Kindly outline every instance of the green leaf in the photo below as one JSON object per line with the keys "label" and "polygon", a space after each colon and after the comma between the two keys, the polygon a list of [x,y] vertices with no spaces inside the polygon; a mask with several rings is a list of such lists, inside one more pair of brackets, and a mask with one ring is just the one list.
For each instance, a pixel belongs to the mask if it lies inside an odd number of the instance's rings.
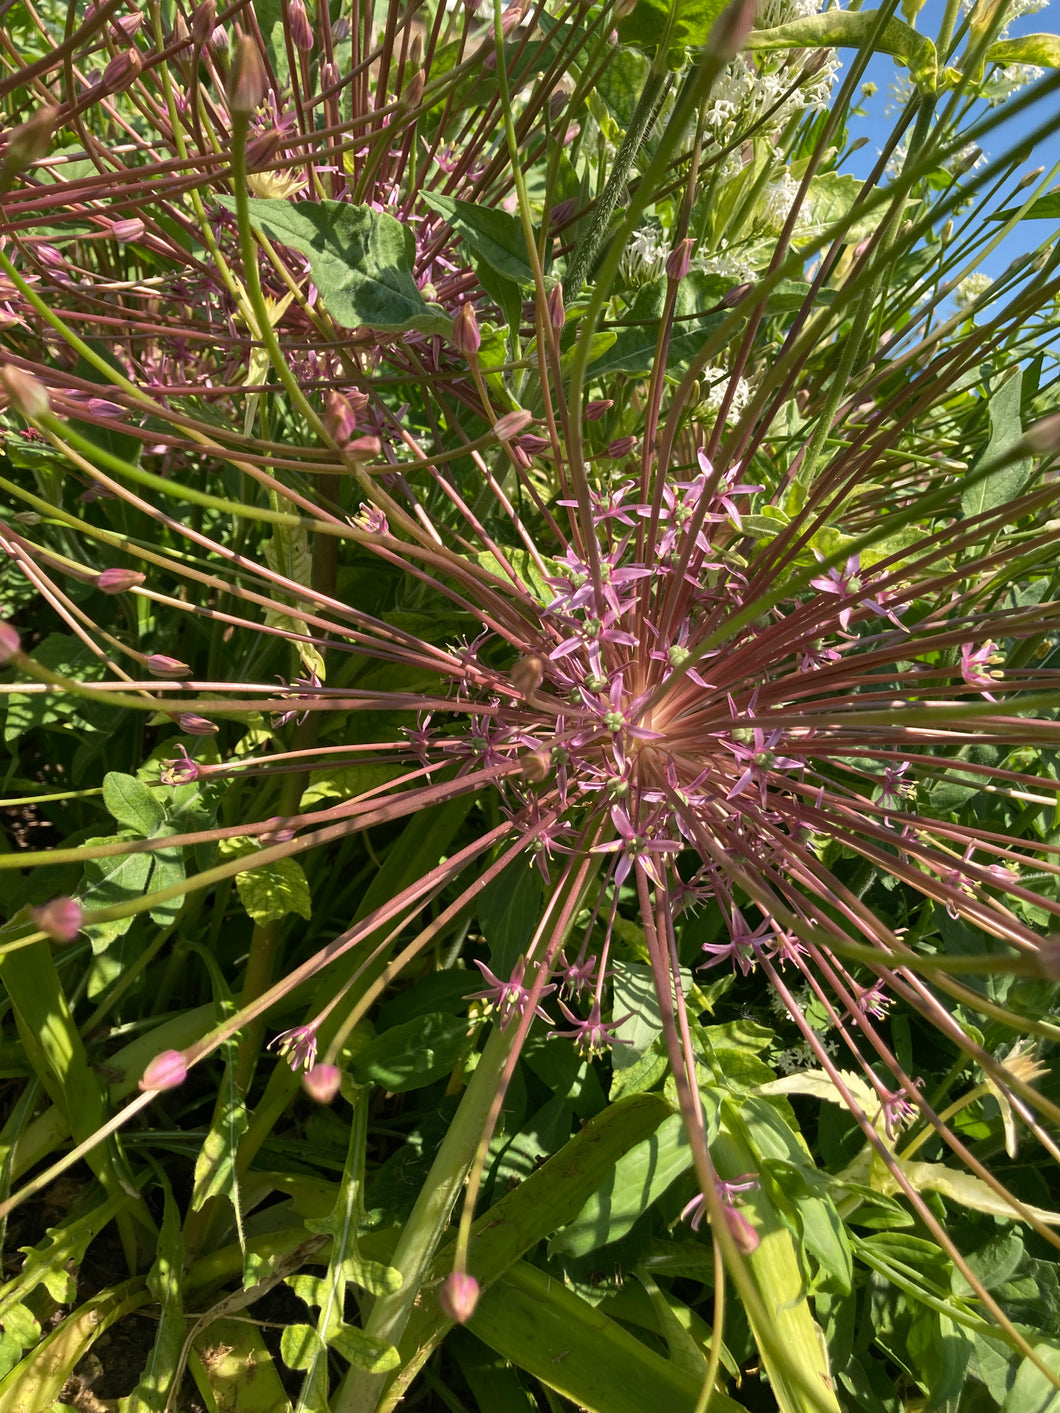
{"label": "green leaf", "polygon": [[[67,696],[54,692],[43,692],[31,695],[15,691],[5,698],[0,708],[6,705],[4,740],[7,745],[14,746],[26,734],[40,727],[59,727],[89,731],[98,730],[95,719],[100,713],[96,706],[74,696]],[[106,673],[105,665],[79,640],[60,634],[51,634],[33,650],[33,659],[52,672],[86,683],[102,680]]]}
{"label": "green leaf", "polygon": [[672,4],[676,4],[677,13],[671,41],[674,46],[700,47],[705,45],[715,22],[725,7],[725,0],[639,0],[631,14],[618,25],[619,45],[635,47],[649,53],[655,53],[666,28]]}
{"label": "green leaf", "polygon": [[[80,900],[86,911],[101,909],[125,903],[142,896],[146,890],[154,867],[153,856],[145,852],[86,861]],[[88,924],[83,929],[90,939],[94,953],[101,953],[128,930],[137,919],[134,913],[123,917]],[[118,836],[86,839],[86,845],[126,842],[142,837],[127,831]]]}
{"label": "green leaf", "polygon": [[[981,455],[971,469],[971,475],[980,467],[1006,456],[1021,440],[1023,431],[1020,417],[1022,373],[1018,368],[989,399],[990,437]],[[1005,506],[1020,495],[1025,488],[1032,472],[1033,462],[1028,456],[1005,464],[981,478],[962,492],[961,505],[963,514],[967,518]]]}
{"label": "green leaf", "polygon": [[[492,1349],[583,1408],[596,1413],[642,1413],[646,1410],[664,1408],[669,1413],[693,1413],[699,1403],[703,1380],[677,1367],[550,1275],[526,1263],[518,1262],[482,1296],[467,1328]],[[719,1391],[714,1391],[710,1406],[713,1413],[741,1413],[741,1407]]]}
{"label": "green leaf", "polygon": [[[1030,205],[1020,218],[1021,220],[1046,219],[1054,223],[1060,220],[1060,190],[1054,190],[1040,197]],[[1020,207],[1010,207],[1001,211],[992,213],[988,219],[1007,221],[1018,215],[1020,211]]]}
{"label": "green leaf", "polygon": [[528,867],[525,859],[517,859],[484,889],[477,900],[479,923],[489,949],[489,963],[496,976],[507,977],[524,954],[539,920],[542,894],[542,881],[536,869]]}
{"label": "green leaf", "polygon": [[359,1051],[350,1064],[350,1071],[357,1083],[375,1083],[394,1093],[423,1087],[451,1073],[455,1066],[469,1054],[474,1044],[474,1035],[469,1033],[472,1023],[465,1017],[433,1013],[395,1027],[379,1036]]}
{"label": "green leaf", "polygon": [[204,1141],[195,1163],[191,1209],[197,1212],[210,1198],[222,1196],[231,1201],[242,1246],[241,1207],[238,1183],[237,1164],[239,1141],[249,1125],[246,1108],[231,1079],[231,1065],[227,1065],[224,1092],[218,1103],[212,1126]]}
{"label": "green leaf", "polygon": [[[952,1169],[942,1163],[925,1163],[909,1161],[900,1163],[901,1172],[918,1192],[933,1191],[970,1209],[1010,1220],[1023,1220],[1018,1211],[983,1180],[964,1170]],[[1060,1213],[1024,1203],[1025,1210],[1036,1219],[1048,1225],[1060,1225]],[[883,1170],[876,1184],[885,1196],[901,1190],[897,1181],[888,1170]]]}
{"label": "green leaf", "polygon": [[[1028,1358],[1024,1358],[1017,1372],[1016,1378],[1002,1406],[1001,1413],[1060,1413],[1060,1389]],[[1052,1371],[1055,1379],[1060,1380],[1060,1347],[1051,1342],[1033,1345],[1035,1356]]]}
{"label": "green leaf", "polygon": [[181,1357],[186,1333],[183,1305],[182,1278],[184,1263],[184,1246],[181,1228],[181,1213],[166,1175],[160,1171],[159,1178],[163,1191],[164,1209],[155,1262],[147,1276],[147,1286],[159,1306],[157,1330],[152,1348],[135,1389],[125,1402],[121,1413],[153,1413],[165,1407]]}
{"label": "green leaf", "polygon": [[[271,538],[262,546],[266,562],[271,570],[293,582],[307,588],[311,586],[313,561],[308,532],[302,527],[275,525]],[[269,609],[265,612],[266,625],[278,627],[302,636],[311,636],[311,629],[303,618],[294,613],[284,613]],[[322,684],[326,676],[324,658],[313,643],[298,642],[294,644],[306,673],[314,674]]]}
{"label": "green leaf", "polygon": [[354,1367],[370,1373],[384,1373],[400,1367],[401,1358],[397,1349],[388,1343],[365,1333],[362,1329],[345,1324],[337,1328],[330,1337],[327,1343]]}
{"label": "green leaf", "polygon": [[550,1254],[581,1256],[619,1239],[629,1231],[636,1221],[673,1181],[692,1166],[693,1158],[684,1123],[680,1115],[673,1114],[660,1124],[654,1133],[620,1158],[611,1172],[573,1221],[561,1228],[549,1243]]}
{"label": "green leaf", "polygon": [[[426,304],[412,275],[416,241],[411,229],[385,212],[378,212],[369,207],[334,201],[310,202],[249,198],[250,222],[267,236],[302,253],[309,260],[312,277],[332,318],[343,328],[369,327],[380,331],[399,332],[413,329],[432,334],[449,335],[453,323],[440,307]],[[229,211],[236,207],[233,198],[220,198]]]}
{"label": "green leaf", "polygon": [[1005,65],[1019,63],[1054,68],[1060,67],[1060,36],[1046,33],[1019,36],[999,41],[990,46],[986,57],[989,62]]}
{"label": "green leaf", "polygon": [[523,285],[533,284],[533,271],[527,257],[526,242],[521,221],[517,216],[488,205],[480,205],[434,193],[426,193],[424,198],[428,204],[441,213],[455,232],[498,274]]}
{"label": "green leaf", "polygon": [[[869,43],[878,26],[879,11],[831,10],[766,30],[752,31],[745,46],[752,51],[794,48],[862,48]],[[889,54],[906,62],[916,85],[928,93],[935,93],[937,81],[937,56],[934,44],[902,21],[892,18],[886,22],[873,41],[873,52]]]}
{"label": "green leaf", "polygon": [[[300,863],[294,858],[282,858],[238,874],[236,881],[239,897],[247,913],[255,923],[261,924],[279,920],[292,911],[307,920],[311,917],[312,907],[308,881]],[[219,852],[223,858],[243,857],[257,851],[260,847],[258,842],[244,836],[220,841]]]}
{"label": "green leaf", "polygon": [[[222,1318],[214,1321],[195,1338],[189,1366],[208,1407],[215,1413],[289,1413],[290,1408],[278,1370],[259,1329],[251,1322],[234,1318]],[[152,1412],[163,1409],[164,1405],[154,1405]]]}

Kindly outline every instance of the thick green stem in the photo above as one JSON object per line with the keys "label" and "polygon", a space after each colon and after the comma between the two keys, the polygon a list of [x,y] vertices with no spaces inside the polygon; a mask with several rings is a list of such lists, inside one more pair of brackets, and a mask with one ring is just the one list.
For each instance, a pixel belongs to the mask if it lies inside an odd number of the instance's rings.
{"label": "thick green stem", "polygon": [[[405,1329],[425,1277],[476,1154],[482,1129],[487,1119],[509,1051],[513,1032],[494,1026],[407,1223],[390,1264],[401,1272],[403,1285],[394,1295],[377,1298],[364,1326],[369,1335],[396,1345]],[[332,1402],[333,1413],[374,1413],[389,1377],[351,1370]]]}

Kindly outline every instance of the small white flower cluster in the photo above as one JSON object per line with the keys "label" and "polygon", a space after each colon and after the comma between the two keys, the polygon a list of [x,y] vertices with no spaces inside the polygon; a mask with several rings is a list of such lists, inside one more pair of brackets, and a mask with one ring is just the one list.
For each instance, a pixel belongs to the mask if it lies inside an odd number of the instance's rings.
{"label": "small white flower cluster", "polygon": [[627,284],[636,287],[653,282],[662,275],[669,246],[661,231],[651,226],[646,226],[635,231],[622,255],[620,263],[620,274]]}
{"label": "small white flower cluster", "polygon": [[[730,376],[724,369],[712,364],[704,369],[701,376],[701,381],[705,389],[700,405],[714,415],[719,414],[730,382]],[[745,379],[739,378],[727,412],[727,422],[735,422],[742,414],[751,398],[751,386]]]}
{"label": "small white flower cluster", "polygon": [[694,255],[690,267],[705,274],[714,274],[733,280],[736,284],[751,283],[757,278],[757,269],[731,252],[726,246],[712,253],[700,256]]}
{"label": "small white flower cluster", "polygon": [[[783,228],[799,192],[799,183],[793,179],[789,170],[785,168],[780,174],[767,184],[764,190],[764,208],[761,222],[770,232],[778,234]],[[798,225],[805,226],[813,222],[812,206],[808,197],[803,201],[798,214]]]}
{"label": "small white flower cluster", "polygon": [[981,87],[982,95],[992,107],[999,106],[1025,86],[1037,81],[1043,76],[1044,71],[1040,66],[1018,63],[995,67],[987,76]]}
{"label": "small white flower cluster", "polygon": [[954,301],[958,309],[965,312],[970,310],[975,303],[994,282],[987,274],[977,273],[969,276],[960,282],[954,294]]}

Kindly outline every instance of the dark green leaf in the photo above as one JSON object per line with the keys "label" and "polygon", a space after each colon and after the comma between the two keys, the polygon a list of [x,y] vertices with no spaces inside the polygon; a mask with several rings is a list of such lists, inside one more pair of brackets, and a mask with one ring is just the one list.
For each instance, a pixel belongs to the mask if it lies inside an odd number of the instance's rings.
{"label": "dark green leaf", "polygon": [[110,771],[103,779],[103,799],[105,806],[118,823],[147,838],[162,825],[165,816],[156,794],[135,777]]}
{"label": "dark green leaf", "polygon": [[500,275],[520,284],[533,284],[533,271],[527,257],[526,242],[521,221],[515,215],[488,205],[479,205],[437,194],[428,194],[425,198],[445,219],[475,253]]}
{"label": "dark green leaf", "polygon": [[[971,469],[971,473],[1006,456],[1017,446],[1023,436],[1020,415],[1022,372],[1018,368],[991,396],[989,403],[990,438],[983,452]],[[1006,463],[984,475],[961,493],[961,509],[966,518],[1005,506],[1019,496],[1025,488],[1032,471],[1033,461],[1027,456]]]}
{"label": "dark green leaf", "polygon": [[392,1092],[401,1092],[423,1087],[448,1074],[469,1054],[474,1043],[467,1018],[436,1013],[415,1019],[385,1032],[362,1049],[351,1061],[350,1069],[355,1081],[362,1084],[375,1083]]}
{"label": "dark green leaf", "polygon": [[[344,328],[368,327],[391,332],[410,330],[446,335],[451,332],[451,320],[440,307],[426,304],[412,275],[416,241],[411,230],[389,215],[367,207],[333,201],[292,203],[284,200],[249,198],[250,221],[268,236],[308,257],[312,277],[331,316]],[[223,198],[228,209],[234,209],[234,200]]]}

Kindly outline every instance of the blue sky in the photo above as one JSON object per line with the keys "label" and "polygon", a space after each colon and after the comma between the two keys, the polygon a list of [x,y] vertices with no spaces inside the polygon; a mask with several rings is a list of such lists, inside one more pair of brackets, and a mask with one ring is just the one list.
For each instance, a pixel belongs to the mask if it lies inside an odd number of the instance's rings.
{"label": "blue sky", "polygon": [[[896,118],[884,115],[890,101],[889,86],[897,76],[907,74],[907,70],[897,68],[889,56],[876,56],[870,63],[865,79],[878,85],[876,95],[865,102],[866,118],[852,121],[851,133],[868,135],[869,141],[844,168],[859,176],[866,176],[875,162],[884,139],[892,130]],[[1057,224],[1035,220],[1021,223],[980,265],[981,271],[992,276],[1000,274],[1016,256],[1056,234],[1049,226]],[[1020,114],[991,133],[983,142],[985,155],[990,159],[1002,155],[1011,141],[1031,131],[1047,118],[1047,103],[1060,103],[1060,97],[1054,92],[1049,99]],[[1008,33],[1011,38],[1023,34],[1060,31],[1060,3],[1054,3],[1035,14],[1023,16],[1011,25]],[[1060,163],[1060,133],[1056,133],[1037,146],[1033,158],[1025,164],[1026,171],[1044,165],[1047,175],[1054,164]],[[916,27],[920,33],[933,37],[937,34],[944,8],[943,0],[928,0],[916,18]],[[1049,186],[1060,186],[1059,170]]]}

